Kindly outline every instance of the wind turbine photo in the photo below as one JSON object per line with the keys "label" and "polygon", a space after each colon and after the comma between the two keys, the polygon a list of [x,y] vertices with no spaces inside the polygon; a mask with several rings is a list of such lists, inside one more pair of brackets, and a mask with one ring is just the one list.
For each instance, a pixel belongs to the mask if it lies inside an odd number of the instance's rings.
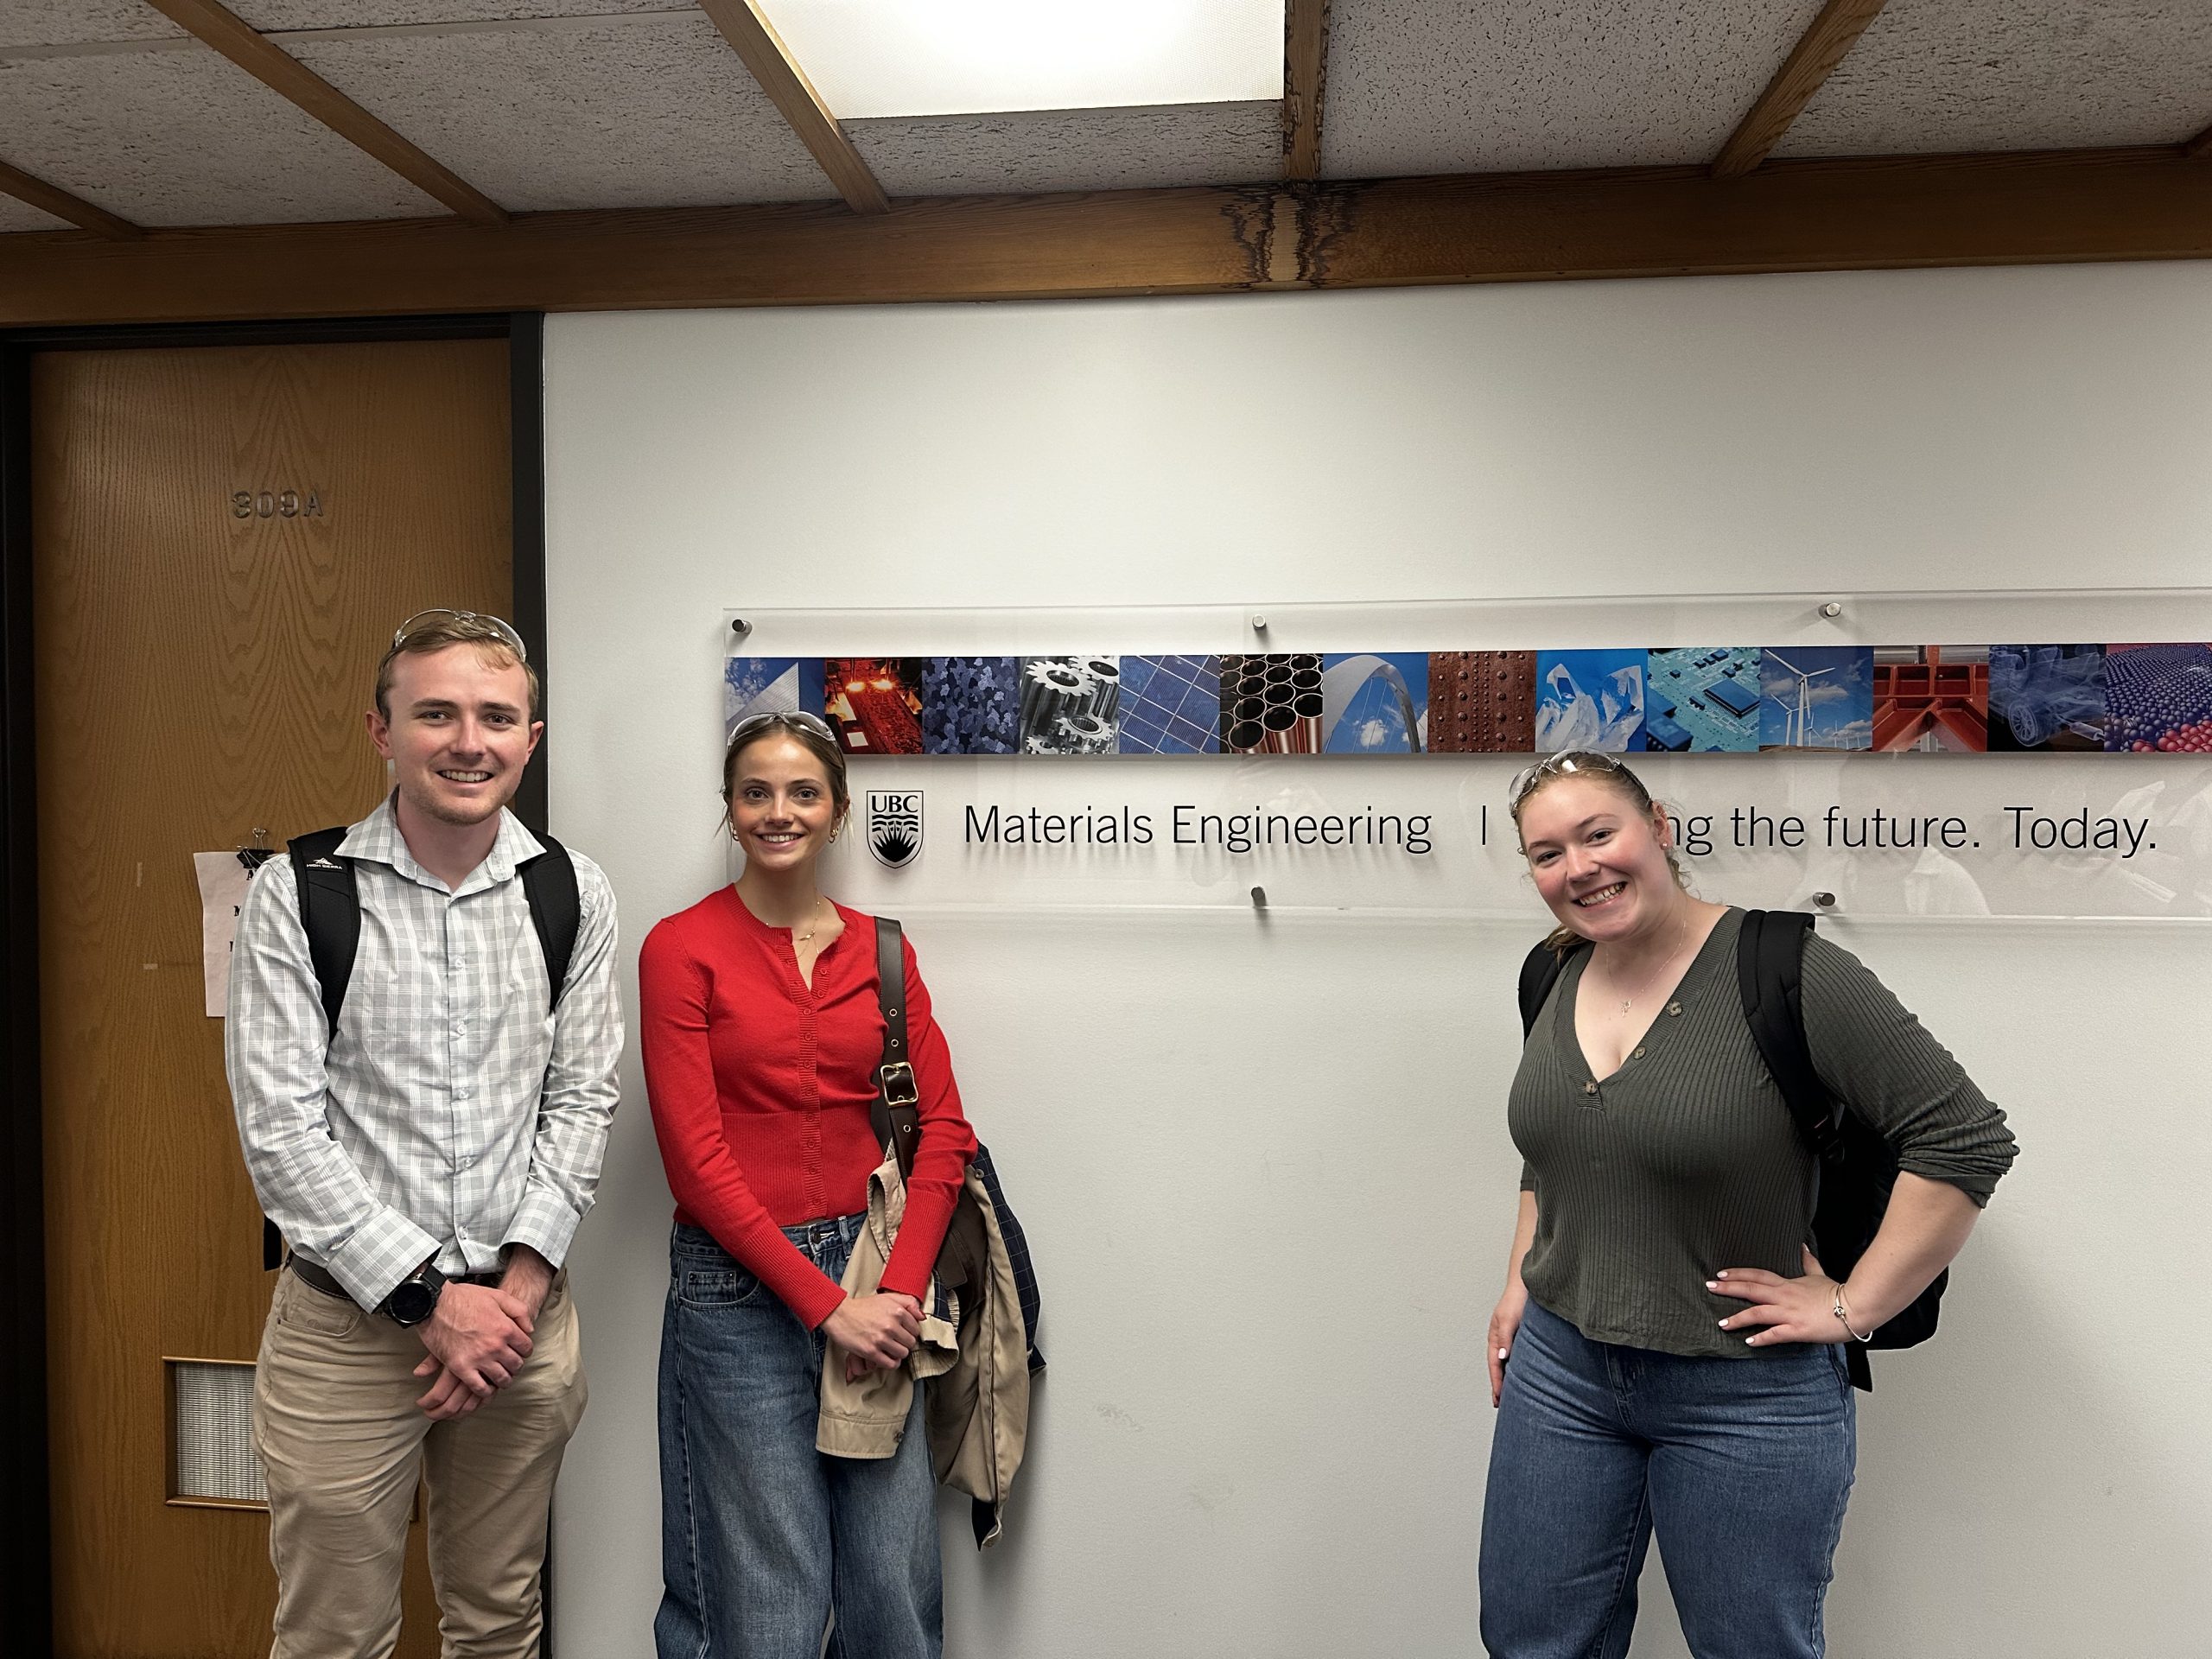
{"label": "wind turbine photo", "polygon": [[1795,646],[1787,655],[1770,647],[1763,652],[1759,673],[1761,747],[1861,751],[1871,747],[1872,724],[1872,652],[1871,647]]}
{"label": "wind turbine photo", "polygon": [[1808,674],[1798,670],[1778,652],[1768,652],[1767,656],[1796,678],[1796,695],[1794,709],[1782,699],[1770,695],[1768,699],[1784,711],[1784,747],[1804,747],[1809,711],[1811,683],[1813,679],[1834,671],[1833,667],[1816,670]]}

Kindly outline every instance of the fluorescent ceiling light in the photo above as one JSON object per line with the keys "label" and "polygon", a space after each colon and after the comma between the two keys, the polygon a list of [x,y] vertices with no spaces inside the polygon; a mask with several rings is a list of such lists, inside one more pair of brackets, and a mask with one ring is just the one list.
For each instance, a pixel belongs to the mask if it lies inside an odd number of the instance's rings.
{"label": "fluorescent ceiling light", "polygon": [[1108,106],[1278,99],[1283,95],[1284,0],[762,0],[761,8],[836,117],[846,118]]}

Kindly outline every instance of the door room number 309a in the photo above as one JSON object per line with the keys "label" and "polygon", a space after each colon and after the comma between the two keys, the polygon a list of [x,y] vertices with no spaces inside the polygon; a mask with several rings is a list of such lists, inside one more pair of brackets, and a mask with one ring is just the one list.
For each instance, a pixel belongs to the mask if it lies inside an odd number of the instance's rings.
{"label": "door room number 309a", "polygon": [[265,490],[257,491],[238,490],[229,497],[232,518],[239,519],[280,518],[315,518],[324,516],[319,492],[289,489],[279,491]]}

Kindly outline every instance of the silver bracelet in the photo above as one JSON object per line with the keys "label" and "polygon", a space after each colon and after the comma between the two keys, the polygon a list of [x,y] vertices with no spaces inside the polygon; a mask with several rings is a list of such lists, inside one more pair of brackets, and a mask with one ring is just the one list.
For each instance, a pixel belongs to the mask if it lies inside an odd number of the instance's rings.
{"label": "silver bracelet", "polygon": [[1853,1329],[1845,1300],[1843,1285],[1838,1281],[1834,1287],[1833,1314],[1851,1338],[1862,1344],[1869,1343],[1874,1332],[1872,1329],[1863,1334]]}

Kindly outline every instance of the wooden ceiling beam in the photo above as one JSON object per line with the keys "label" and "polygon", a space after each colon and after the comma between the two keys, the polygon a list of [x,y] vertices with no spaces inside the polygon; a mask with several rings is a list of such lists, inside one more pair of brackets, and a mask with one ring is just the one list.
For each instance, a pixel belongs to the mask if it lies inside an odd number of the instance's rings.
{"label": "wooden ceiling beam", "polygon": [[525,214],[498,231],[454,219],[152,232],[125,244],[59,232],[0,236],[0,327],[518,310],[586,310],[1131,296],[1592,278],[2212,257],[2212,170],[2164,146],[2138,149],[1776,162],[1738,181],[1714,181],[1703,167],[1049,195],[900,200],[887,214],[857,216],[835,202],[631,212]]}
{"label": "wooden ceiling beam", "polygon": [[1297,181],[1319,179],[1325,76],[1329,0],[1288,0],[1286,10],[1285,85],[1283,118],[1286,178]]}
{"label": "wooden ceiling beam", "polygon": [[1452,266],[1483,268],[1465,280],[1512,280],[2004,265],[2212,257],[2212,170],[2182,161],[2170,146],[2120,149],[1778,161],[1737,180],[1714,180],[1702,168],[1656,168],[1581,175],[1385,181],[1361,188],[1341,232],[1306,231],[1317,249],[1306,273],[1324,286],[1370,286],[1446,282]]}
{"label": "wooden ceiling beam", "polygon": [[115,240],[135,239],[145,234],[142,228],[31,175],[0,162],[0,193],[82,228]]}
{"label": "wooden ceiling beam", "polygon": [[466,219],[493,226],[507,222],[506,211],[283,50],[215,0],[146,0],[149,5],[343,138]]}
{"label": "wooden ceiling beam", "polygon": [[1764,162],[1822,84],[1881,11],[1886,0],[1827,0],[1748,113],[1723,147],[1711,168],[1715,177],[1728,178],[1745,174]]}
{"label": "wooden ceiling beam", "polygon": [[881,214],[890,210],[889,198],[754,0],[696,0],[830,181],[847,206],[858,214]]}

